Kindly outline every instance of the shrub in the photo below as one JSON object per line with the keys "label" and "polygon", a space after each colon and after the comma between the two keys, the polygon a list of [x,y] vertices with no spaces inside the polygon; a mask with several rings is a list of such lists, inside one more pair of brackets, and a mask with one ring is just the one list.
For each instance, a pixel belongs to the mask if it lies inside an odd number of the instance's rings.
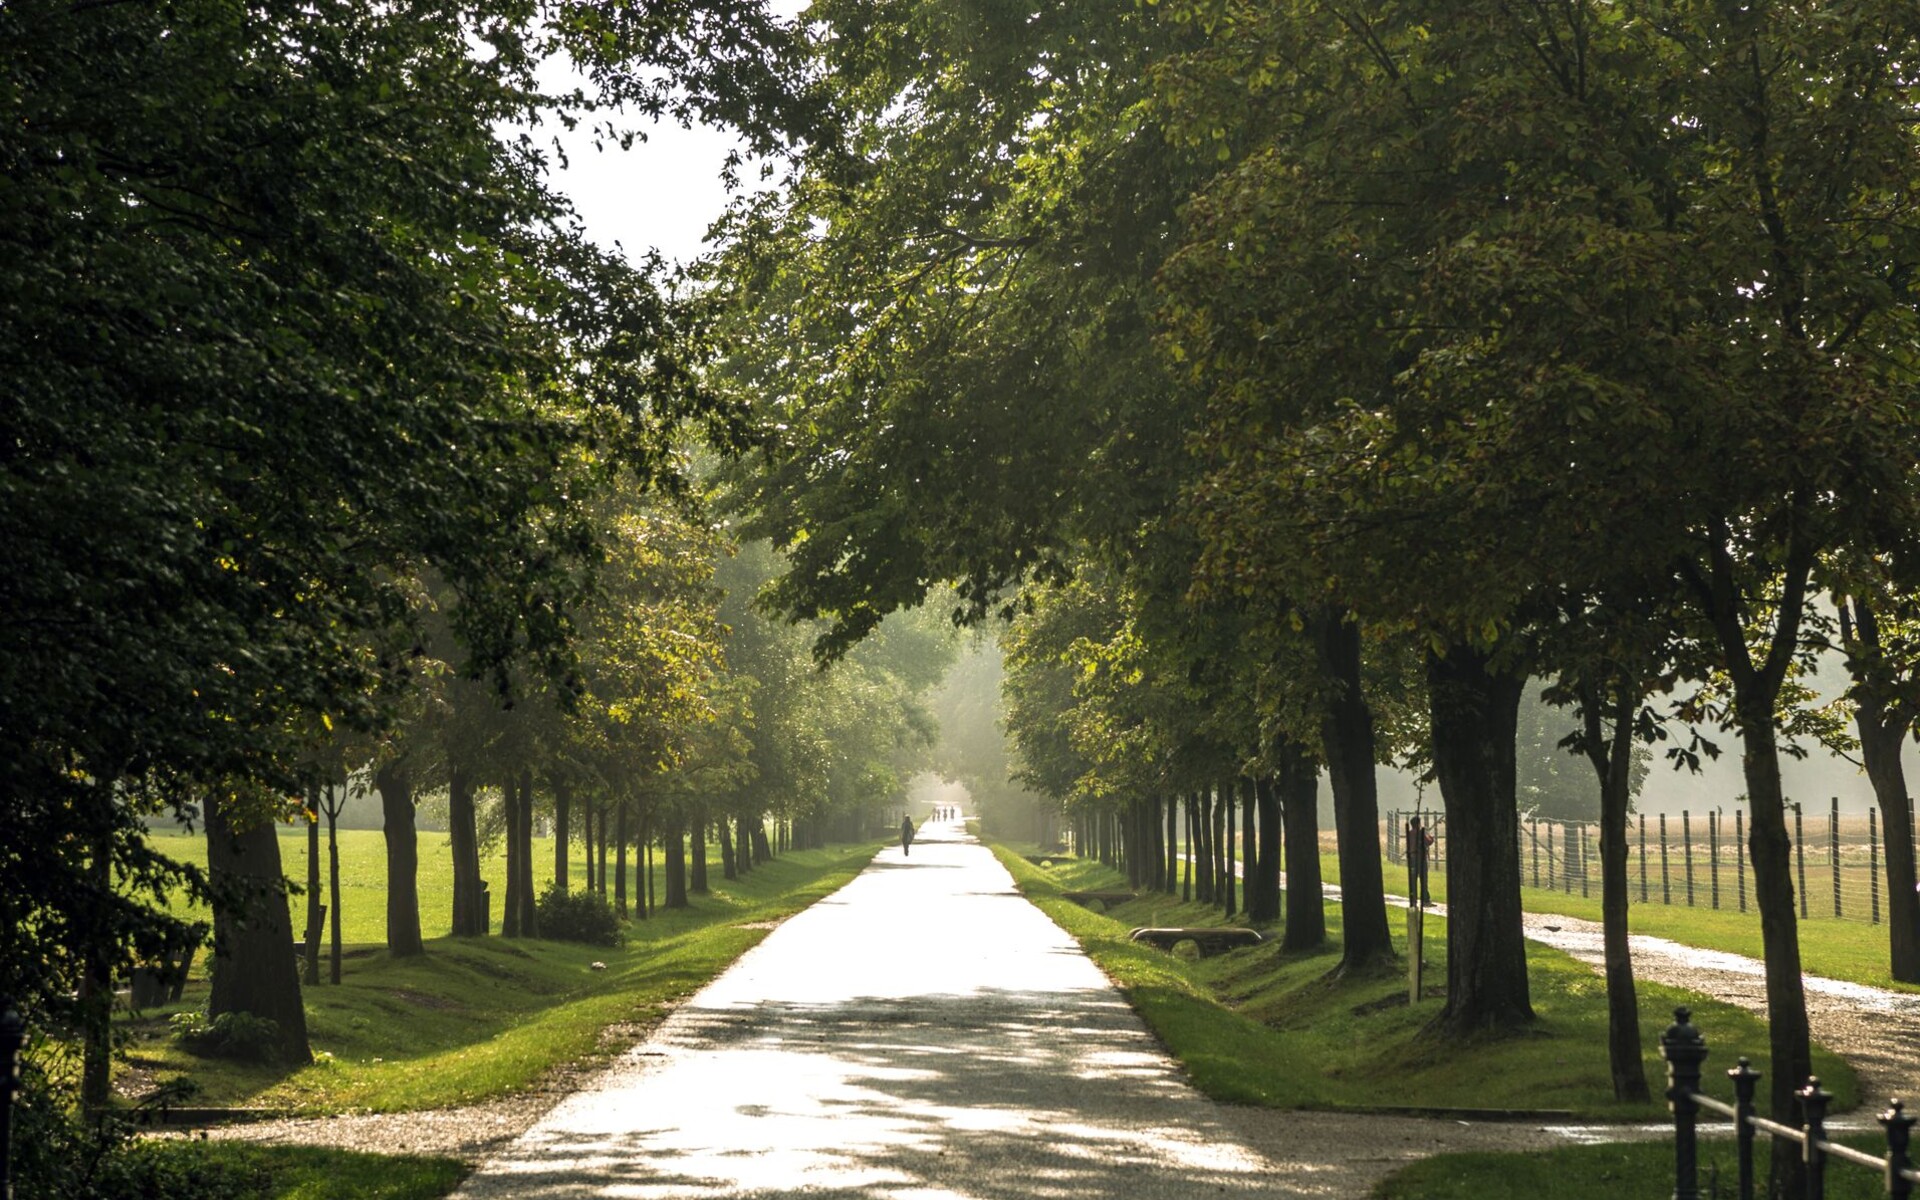
{"label": "shrub", "polygon": [[606,946],[619,946],[623,940],[619,922],[604,897],[590,891],[568,892],[551,885],[537,903],[537,922],[540,936],[548,939]]}
{"label": "shrub", "polygon": [[260,1061],[271,1059],[274,1055],[278,1037],[277,1021],[242,1012],[229,1012],[210,1019],[197,1010],[175,1014],[170,1020],[173,1035],[182,1045],[201,1055]]}

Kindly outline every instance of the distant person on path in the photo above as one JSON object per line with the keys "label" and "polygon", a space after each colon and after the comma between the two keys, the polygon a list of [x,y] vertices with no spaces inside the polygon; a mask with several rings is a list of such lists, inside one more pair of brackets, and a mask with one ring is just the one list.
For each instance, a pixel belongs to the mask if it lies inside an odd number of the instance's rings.
{"label": "distant person on path", "polygon": [[910,848],[915,832],[915,828],[910,816],[903,816],[900,832],[903,855],[910,856]]}

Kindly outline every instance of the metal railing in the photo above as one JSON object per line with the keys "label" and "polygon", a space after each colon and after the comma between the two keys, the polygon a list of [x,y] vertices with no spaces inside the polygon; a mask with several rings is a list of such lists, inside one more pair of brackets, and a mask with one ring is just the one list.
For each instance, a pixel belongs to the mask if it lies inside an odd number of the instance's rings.
{"label": "metal railing", "polygon": [[[1757,913],[1746,849],[1747,814],[1737,805],[1730,809],[1631,816],[1627,830],[1629,902]],[[1841,813],[1837,796],[1818,809],[1791,802],[1787,816],[1792,843],[1795,890],[1800,918],[1854,920],[1880,925],[1885,918],[1883,870],[1888,837],[1902,834],[1884,827],[1875,808],[1858,815]],[[1522,886],[1589,898],[1601,895],[1598,822],[1522,818],[1517,830]],[[1383,840],[1390,862],[1403,864],[1407,811],[1384,813]],[[1429,859],[1430,868],[1443,864],[1447,850],[1444,816],[1429,812],[1426,823],[1437,839]],[[1916,841],[1913,827],[1903,831],[1910,844]]]}
{"label": "metal railing", "polygon": [[1832,1098],[1813,1076],[1797,1091],[1803,1122],[1798,1128],[1759,1116],[1754,1105],[1760,1075],[1743,1056],[1729,1072],[1736,1100],[1730,1105],[1698,1090],[1708,1049],[1702,1033],[1690,1023],[1690,1009],[1676,1008],[1675,1021],[1660,1037],[1660,1051],[1667,1064],[1667,1097],[1675,1128],[1675,1200],[1699,1200],[1697,1118],[1703,1109],[1733,1121],[1737,1151],[1737,1196],[1742,1200],[1754,1200],[1754,1147],[1759,1133],[1798,1144],[1806,1168],[1804,1196],[1809,1200],[1824,1200],[1827,1164],[1837,1160],[1881,1172],[1887,1197],[1910,1198],[1920,1178],[1910,1156],[1911,1133],[1917,1118],[1906,1114],[1897,1098],[1877,1118],[1884,1132],[1885,1152],[1878,1157],[1828,1139],[1825,1113]]}

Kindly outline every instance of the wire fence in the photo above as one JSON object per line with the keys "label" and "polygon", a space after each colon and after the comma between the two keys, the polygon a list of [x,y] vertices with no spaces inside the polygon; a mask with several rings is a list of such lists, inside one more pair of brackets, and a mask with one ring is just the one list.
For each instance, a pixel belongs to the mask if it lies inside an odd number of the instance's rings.
{"label": "wire fence", "polygon": [[[1746,812],[1715,810],[1629,817],[1629,902],[1756,913],[1751,872],[1745,854]],[[1884,919],[1884,858],[1887,834],[1876,810],[1842,816],[1836,797],[1821,811],[1790,802],[1787,817],[1793,848],[1797,904],[1801,918],[1855,920],[1878,924]],[[1522,885],[1596,899],[1601,891],[1598,823],[1523,818],[1518,832]],[[1407,822],[1413,813],[1396,811],[1386,814],[1384,837],[1390,862],[1405,864]],[[1433,840],[1429,853],[1429,867],[1436,870],[1446,862],[1446,825],[1441,813],[1421,813]],[[1911,819],[1904,836],[1914,845],[1915,831]]]}

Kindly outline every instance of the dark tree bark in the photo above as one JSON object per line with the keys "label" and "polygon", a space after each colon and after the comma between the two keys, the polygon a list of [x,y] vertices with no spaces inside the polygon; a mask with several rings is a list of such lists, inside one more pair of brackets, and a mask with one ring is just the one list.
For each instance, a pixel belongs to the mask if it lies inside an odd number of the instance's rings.
{"label": "dark tree bark", "polygon": [[572,806],[571,787],[565,781],[556,778],[549,781],[555,805],[554,833],[555,851],[554,886],[561,894],[570,891],[569,871],[571,847],[570,819]]}
{"label": "dark tree bark", "polygon": [[737,829],[736,846],[736,866],[739,875],[744,877],[749,874],[756,860],[750,829],[750,823],[747,817],[743,815],[736,818]]}
{"label": "dark tree bark", "polygon": [[1394,956],[1386,912],[1375,771],[1376,753],[1373,719],[1362,688],[1360,628],[1337,614],[1327,613],[1312,622],[1320,668],[1333,688],[1321,726],[1332,788],[1342,899],[1343,952],[1339,971],[1369,970],[1393,962]]}
{"label": "dark tree bark", "polygon": [[624,799],[618,803],[615,814],[615,829],[613,839],[615,847],[614,880],[614,903],[616,914],[623,919],[628,915],[627,897],[628,803]]}
{"label": "dark tree bark", "polygon": [[84,953],[84,970],[79,989],[83,1045],[81,1091],[82,1106],[88,1118],[103,1115],[111,1101],[112,1017],[114,990],[108,953],[113,937],[111,929],[106,927],[107,899],[112,894],[111,835],[102,834],[92,837],[86,876],[91,893],[94,932]]}
{"label": "dark tree bark", "polygon": [[750,830],[754,849],[754,861],[759,864],[773,861],[773,854],[769,847],[765,829],[764,822],[755,822]]}
{"label": "dark tree bark", "polygon": [[1186,837],[1181,889],[1182,902],[1190,902],[1194,899],[1196,846],[1195,839],[1197,819],[1195,801],[1190,794],[1181,798],[1180,805],[1184,817]]}
{"label": "dark tree bark", "polygon": [[1603,700],[1597,688],[1582,689],[1581,702],[1585,751],[1597,774],[1601,790],[1600,843],[1602,870],[1603,960],[1607,988],[1610,1074],[1617,1101],[1645,1101],[1651,1097],[1642,1059],[1636,989],[1629,942],[1629,855],[1627,821],[1631,795],[1630,769],[1633,746],[1633,717],[1637,699],[1623,686],[1613,698],[1606,719],[1612,722],[1610,734],[1602,728]]}
{"label": "dark tree bark", "polygon": [[237,905],[215,903],[214,970],[208,1010],[210,1017],[238,1011],[272,1022],[277,1033],[271,1045],[275,1058],[282,1063],[303,1064],[311,1059],[276,831],[272,820],[254,819],[237,825],[230,819],[226,805],[210,801],[205,814],[209,873],[218,894],[240,897]]}
{"label": "dark tree bark", "polygon": [[[1851,693],[1856,703],[1855,721],[1864,765],[1883,819],[1886,910],[1892,979],[1920,984],[1920,893],[1916,893],[1916,867],[1911,833],[1913,816],[1901,759],[1901,747],[1914,726],[1914,714],[1905,704],[1888,702],[1883,694],[1869,686],[1859,686]],[[1841,602],[1842,632],[1850,659],[1877,661],[1884,652],[1877,613],[1859,597]]]}
{"label": "dark tree bark", "polygon": [[1178,835],[1181,804],[1179,797],[1175,795],[1164,799],[1164,847],[1165,853],[1163,890],[1169,895],[1178,894],[1180,879],[1180,861]]}
{"label": "dark tree bark", "polygon": [[685,835],[680,826],[679,821],[667,822],[663,829],[665,868],[666,907],[670,909],[684,909],[689,907]]}
{"label": "dark tree bark", "polygon": [[731,831],[733,822],[723,815],[716,823],[716,828],[719,842],[724,879],[733,880],[738,878],[735,847]]}
{"label": "dark tree bark", "polygon": [[330,982],[336,986],[341,983],[343,974],[342,913],[337,823],[345,802],[345,787],[336,793],[330,787],[323,803],[327,824],[330,921]]}
{"label": "dark tree bark", "polygon": [[[1781,782],[1775,716],[1781,687],[1798,648],[1798,635],[1814,553],[1801,534],[1797,514],[1803,502],[1796,498],[1774,621],[1761,662],[1755,663],[1738,569],[1732,557],[1730,529],[1721,521],[1712,532],[1705,566],[1689,564],[1686,575],[1712,628],[1733,689],[1733,707],[1743,743],[1743,770],[1750,805],[1749,852],[1761,924],[1770,1049],[1769,1116],[1786,1124],[1797,1120],[1796,1092],[1811,1072],[1810,1036],[1795,913],[1790,839],[1785,820],[1786,800]],[[1774,1187],[1798,1191],[1806,1178],[1799,1151],[1786,1139],[1776,1139],[1772,1159]]]}
{"label": "dark tree bark", "polygon": [[1247,898],[1247,909],[1250,922],[1259,925],[1271,925],[1281,916],[1280,889],[1280,803],[1271,778],[1263,776],[1247,782],[1254,814],[1249,826],[1256,830]]}
{"label": "dark tree bark", "polygon": [[1235,800],[1233,783],[1230,779],[1219,787],[1216,800],[1217,823],[1220,839],[1220,870],[1219,881],[1224,915],[1231,919],[1237,912],[1237,886],[1235,854],[1235,819],[1237,807]]}
{"label": "dark tree bark", "polygon": [[1318,770],[1314,763],[1298,746],[1290,744],[1282,750],[1276,796],[1285,828],[1283,842],[1286,859],[1287,896],[1283,950],[1303,950],[1320,946],[1327,940],[1319,849],[1318,808]]}
{"label": "dark tree bark", "polygon": [[609,843],[608,824],[610,816],[608,803],[602,803],[598,808],[598,835],[596,843],[598,862],[598,890],[603,899],[608,893],[608,847]]}
{"label": "dark tree bark", "polygon": [[521,878],[520,863],[521,846],[518,833],[520,824],[519,813],[520,798],[516,780],[511,774],[504,780],[502,794],[502,816],[506,874],[502,918],[502,937],[517,938],[523,936],[519,890]]}
{"label": "dark tree bark", "polygon": [[453,873],[452,932],[457,936],[485,936],[491,932],[491,918],[479,861],[476,813],[472,775],[457,764],[449,772],[449,836]]}
{"label": "dark tree bark", "polygon": [[319,795],[317,787],[311,787],[308,794],[307,885],[307,917],[305,929],[303,980],[305,985],[318,986],[320,982],[319,954],[325,908],[322,899],[319,855],[320,843]]}
{"label": "dark tree bark", "polygon": [[1446,873],[1448,900],[1448,1000],[1435,1025],[1457,1033],[1510,1028],[1533,1021],[1522,924],[1515,779],[1515,726],[1525,678],[1493,669],[1487,656],[1468,645],[1457,644],[1429,657],[1428,676],[1434,767],[1444,799],[1448,838]]}
{"label": "dark tree bark", "polygon": [[710,890],[708,875],[707,848],[707,819],[704,811],[696,814],[691,830],[690,863],[690,890],[695,894],[708,894]]}
{"label": "dark tree bark", "polygon": [[1217,843],[1214,831],[1214,817],[1211,793],[1206,787],[1197,790],[1195,798],[1198,821],[1199,846],[1196,851],[1198,857],[1196,891],[1196,898],[1201,902],[1211,905],[1216,902],[1217,864]]}
{"label": "dark tree bark", "polygon": [[520,805],[518,810],[520,851],[518,861],[521,877],[518,893],[520,904],[520,927],[523,937],[538,937],[537,897],[534,884],[533,863],[533,829],[535,800],[532,769],[522,769],[519,778]]}
{"label": "dark tree bark", "polygon": [[375,773],[374,783],[381,796],[387,865],[386,946],[393,957],[417,956],[424,953],[418,898],[418,849],[411,775],[403,759],[382,765]]}

